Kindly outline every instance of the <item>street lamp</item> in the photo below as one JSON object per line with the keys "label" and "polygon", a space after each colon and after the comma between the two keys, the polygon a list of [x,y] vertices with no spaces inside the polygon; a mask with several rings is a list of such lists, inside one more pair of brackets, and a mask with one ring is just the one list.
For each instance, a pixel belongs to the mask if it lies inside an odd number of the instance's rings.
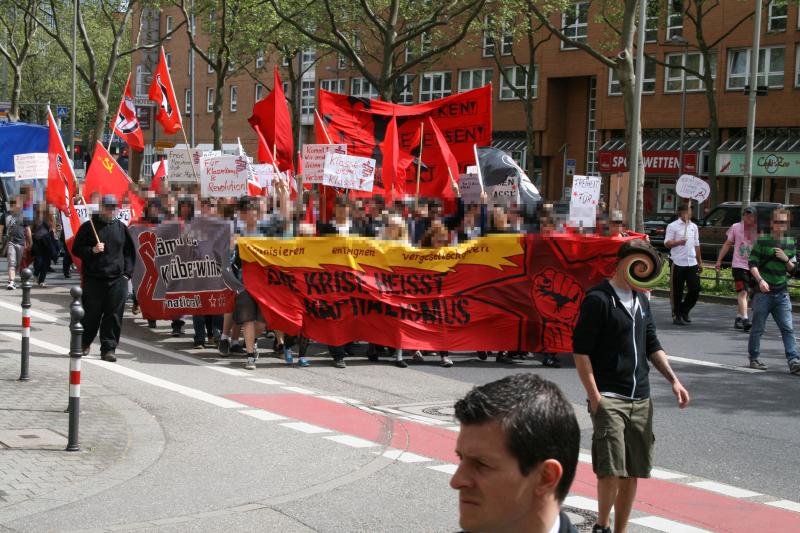
{"label": "street lamp", "polygon": [[[679,177],[683,174],[684,164],[684,146],[685,124],[686,96],[686,70],[681,67],[681,101],[680,122],[679,145]],[[687,63],[689,42],[680,35],[674,35],[663,45],[668,46],[680,46],[684,49],[681,61],[682,67],[685,67]]]}

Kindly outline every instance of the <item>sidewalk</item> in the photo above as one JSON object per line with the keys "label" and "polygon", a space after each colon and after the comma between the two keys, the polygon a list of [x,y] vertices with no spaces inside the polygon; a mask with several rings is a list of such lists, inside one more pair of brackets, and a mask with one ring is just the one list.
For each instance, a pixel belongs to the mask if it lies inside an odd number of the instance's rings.
{"label": "sidewalk", "polygon": [[[138,474],[156,459],[163,449],[164,437],[160,427],[153,417],[135,403],[95,383],[83,382],[82,388],[79,440],[81,452],[65,452],[68,432],[68,415],[65,411],[68,399],[68,357],[42,353],[35,347],[31,348],[30,382],[17,381],[20,370],[20,343],[3,335],[0,339],[0,523],[79,500],[107,489]],[[35,327],[37,337],[53,339],[64,326]],[[2,331],[19,331],[9,325],[15,317],[3,309]]]}

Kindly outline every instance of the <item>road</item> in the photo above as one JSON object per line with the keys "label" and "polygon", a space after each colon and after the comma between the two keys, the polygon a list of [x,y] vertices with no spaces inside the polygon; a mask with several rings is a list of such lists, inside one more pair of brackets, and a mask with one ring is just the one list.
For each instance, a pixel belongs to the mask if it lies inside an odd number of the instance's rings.
{"label": "road", "polygon": [[[116,407],[129,423],[118,466],[59,491],[0,508],[0,531],[393,531],[457,531],[456,497],[447,484],[456,460],[452,449],[457,432],[449,415],[453,401],[475,385],[516,372],[536,372],[558,383],[575,406],[582,429],[582,449],[590,448],[590,426],[584,396],[569,356],[561,369],[543,368],[536,360],[508,366],[480,360],[473,354],[453,354],[454,368],[439,368],[434,359],[399,370],[388,359],[375,364],[359,357],[349,359],[347,370],[334,369],[323,347],[312,345],[311,368],[288,367],[278,358],[263,357],[256,372],[242,371],[242,359],[219,358],[213,351],[191,350],[191,336],[170,338],[166,321],[151,331],[141,318],[127,316],[117,365],[97,360],[97,347],[84,361],[85,416],[93,416],[92,406],[104,402]],[[777,332],[770,324],[763,347],[768,373],[746,370],[746,334],[732,330],[733,308],[701,303],[693,314],[694,324],[683,328],[671,325],[667,301],[653,300],[662,343],[673,358],[674,368],[694,398],[691,408],[679,412],[663,379],[654,376],[657,478],[643,483],[636,506],[634,531],[752,531],[756,524],[770,523],[781,530],[800,530],[800,488],[797,483],[799,434],[795,412],[800,396],[800,379],[787,373]],[[34,289],[31,374],[63,371],[66,404],[67,282],[56,279],[50,289]],[[0,357],[10,361],[18,358],[19,291],[0,294]],[[594,480],[584,455],[567,507],[577,514],[592,515]],[[99,452],[87,436],[85,458]]]}

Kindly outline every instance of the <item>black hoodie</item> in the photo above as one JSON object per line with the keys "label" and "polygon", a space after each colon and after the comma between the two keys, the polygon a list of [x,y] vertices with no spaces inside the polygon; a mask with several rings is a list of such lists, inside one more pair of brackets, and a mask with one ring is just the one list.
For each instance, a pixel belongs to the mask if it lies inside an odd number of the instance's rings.
{"label": "black hoodie", "polygon": [[635,304],[633,317],[621,302],[610,282],[606,280],[588,291],[581,305],[579,319],[573,333],[573,353],[588,355],[591,361],[594,377],[599,391],[633,399],[644,399],[650,396],[648,359],[651,354],[661,349],[647,299],[634,291]]}
{"label": "black hoodie", "polygon": [[73,253],[81,259],[82,264],[81,269],[82,275],[90,278],[102,280],[113,280],[125,275],[129,280],[132,276],[135,260],[135,247],[127,227],[117,219],[107,222],[103,221],[98,215],[92,215],[92,221],[100,239],[105,245],[104,252],[96,254],[91,249],[98,243],[89,221],[83,223],[76,234],[72,249]]}

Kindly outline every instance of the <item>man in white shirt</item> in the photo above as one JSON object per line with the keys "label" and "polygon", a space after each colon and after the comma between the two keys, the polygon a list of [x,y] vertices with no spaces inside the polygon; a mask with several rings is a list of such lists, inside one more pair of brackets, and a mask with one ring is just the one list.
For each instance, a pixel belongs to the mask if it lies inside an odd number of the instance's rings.
{"label": "man in white shirt", "polygon": [[[678,211],[679,218],[668,225],[665,234],[665,247],[670,250],[671,267],[671,296],[673,323],[677,325],[691,324],[689,313],[696,303],[700,292],[700,280],[699,275],[702,271],[702,262],[698,226],[691,221],[691,205],[687,203],[679,206]],[[686,290],[686,294],[684,299],[684,286]]]}

